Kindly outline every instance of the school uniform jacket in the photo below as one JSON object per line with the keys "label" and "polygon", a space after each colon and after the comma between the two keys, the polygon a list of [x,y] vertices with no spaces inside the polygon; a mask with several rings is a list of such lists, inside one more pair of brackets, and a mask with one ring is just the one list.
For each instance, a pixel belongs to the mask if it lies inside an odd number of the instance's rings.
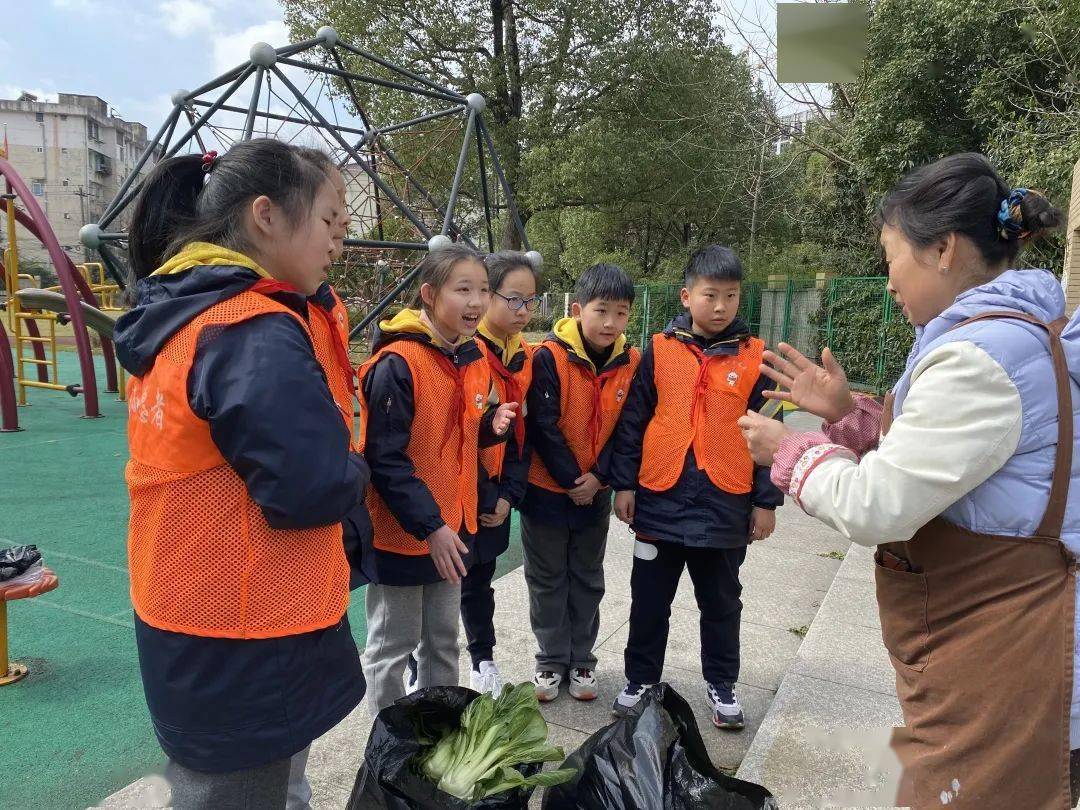
{"label": "school uniform jacket", "polygon": [[[329,382],[312,342],[312,316],[322,319],[315,306],[331,313],[339,303],[327,284],[309,299],[293,292],[267,292],[273,307],[254,317],[201,330],[186,379],[186,402],[170,404],[187,410],[196,428],[202,419],[212,445],[201,439],[192,444],[224,459],[223,477],[237,476],[258,515],[259,531],[299,537],[324,534],[333,569],[332,597],[341,613],[311,615],[320,628],[304,631],[287,612],[275,616],[271,592],[253,604],[260,625],[235,621],[243,612],[217,616],[212,610],[230,605],[209,593],[187,603],[191,632],[177,631],[179,606],[160,601],[160,587],[144,590],[145,577],[157,575],[138,559],[145,542],[134,548],[133,593],[138,595],[135,629],[145,693],[157,736],[167,755],[194,770],[225,771],[257,766],[294,754],[337,723],[360,702],[366,687],[344,609],[347,599],[347,570],[341,545],[340,520],[361,503],[369,472],[361,455],[351,450],[347,422],[328,384],[345,386],[344,377]],[[188,247],[157,274],[139,282],[137,306],[118,320],[115,339],[118,358],[132,376],[131,420],[168,425],[169,413],[157,414],[158,397],[139,388],[164,351],[177,352],[175,337],[190,324],[251,292],[265,274],[245,256],[198,242]],[[229,550],[236,538],[220,536],[225,553],[217,551],[209,534],[207,548],[185,553],[185,569],[176,573],[192,588],[221,576],[223,566],[237,563]],[[326,584],[326,570],[309,571],[298,556],[287,573],[300,581],[310,574]],[[201,513],[194,503],[189,517],[204,535],[221,516]],[[251,560],[252,585],[289,583],[275,571],[263,582],[257,560]],[[298,688],[282,688],[302,672],[321,671],[321,677]],[[136,469],[135,486],[155,485]],[[150,454],[173,450],[149,447]],[[133,513],[136,523],[151,518]],[[165,501],[154,508],[175,508]]]}
{"label": "school uniform jacket", "polygon": [[[467,567],[474,562],[473,551],[475,547],[478,449],[507,439],[494,436],[491,424],[495,409],[486,363],[474,339],[466,339],[453,348],[445,347],[417,311],[407,309],[380,324],[370,360],[361,368],[362,418],[365,456],[372,470],[372,491],[367,502],[374,526],[372,537],[364,546],[362,572],[367,581],[385,585],[428,585],[442,580],[426,548],[426,538],[445,524],[450,526],[470,549],[465,560]],[[413,441],[423,442],[426,449],[443,448],[450,400],[426,405],[432,416],[417,421],[418,395],[426,397],[428,392],[418,388],[410,362],[421,364],[435,374],[445,361],[465,379],[464,424],[474,446],[461,454],[474,471],[468,476],[464,468],[418,472],[413,458],[419,447]],[[459,492],[464,500],[457,514],[449,515],[445,497],[435,495],[422,476],[434,476],[429,483],[441,486],[451,479],[456,487],[460,476],[471,479],[471,493]],[[474,410],[479,425],[468,426]],[[398,349],[410,354],[414,359],[408,361]],[[450,441],[459,441],[456,432]]]}
{"label": "school uniform jacket", "polygon": [[[628,346],[624,335],[617,339],[602,367],[598,369],[586,348],[578,322],[570,317],[557,323],[533,357],[533,377],[527,398],[526,430],[533,450],[527,493],[520,510],[532,520],[577,530],[605,519],[610,510],[611,490],[601,489],[590,504],[578,507],[566,493],[584,473],[593,472],[602,483],[607,484],[612,431],[630,392],[632,379],[640,358],[639,350]],[[571,401],[577,404],[574,414],[564,413],[564,409]],[[599,408],[595,407],[594,390],[599,395]]]}
{"label": "school uniform jacket", "polygon": [[[532,354],[536,350],[517,335],[504,345],[487,334],[482,323],[476,339],[491,366],[491,358],[498,358],[507,372],[513,377],[520,395],[518,415],[505,443],[499,444],[481,451],[478,473],[478,510],[480,514],[489,514],[494,511],[499,500],[504,498],[514,509],[519,506],[526,492],[531,454],[524,422],[527,405],[525,398],[532,379]],[[476,563],[485,563],[495,559],[509,547],[511,520],[509,515],[500,526],[492,528],[480,527],[477,533]],[[492,367],[492,381],[500,402],[513,401],[497,370]],[[522,441],[518,441],[518,425]]]}
{"label": "school uniform jacket", "polygon": [[[745,441],[725,423],[722,438],[711,434],[709,410],[698,410],[697,446],[712,454],[709,465],[696,459],[694,443],[677,463],[678,475],[662,476],[657,469],[671,470],[671,460],[659,457],[660,442],[650,445],[651,453],[644,453],[646,433],[657,412],[659,398],[658,379],[672,386],[692,387],[693,379],[657,372],[655,343],[649,342],[616,431],[610,465],[612,486],[617,490],[636,490],[634,529],[646,537],[693,547],[714,548],[734,548],[748,544],[750,512],[754,506],[773,510],[783,502],[783,493],[769,480],[770,468],[748,465],[745,472],[733,473],[734,467],[741,467],[747,451]],[[749,350],[750,332],[745,322],[737,318],[723,333],[710,340],[694,334],[689,312],[677,316],[655,340],[677,341],[687,347],[687,357],[697,356],[699,365],[707,357],[736,359]],[[743,375],[752,374],[754,379],[745,408],[755,411],[767,402],[762,393],[773,385],[755,367],[732,372],[734,379],[719,381],[723,385],[741,385]],[[656,481],[666,476],[675,481],[665,490]],[[678,391],[663,392],[665,397],[675,397]],[[712,477],[705,466],[713,466]],[[647,480],[654,488],[643,485]]]}

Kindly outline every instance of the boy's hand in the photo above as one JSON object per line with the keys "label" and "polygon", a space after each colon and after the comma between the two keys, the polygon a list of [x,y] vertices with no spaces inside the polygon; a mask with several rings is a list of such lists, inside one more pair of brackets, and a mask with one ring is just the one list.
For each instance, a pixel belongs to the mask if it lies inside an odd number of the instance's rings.
{"label": "boy's hand", "polygon": [[749,410],[737,423],[747,443],[753,461],[760,466],[772,466],[774,456],[783,440],[793,432],[782,423]]}
{"label": "boy's hand", "polygon": [[751,514],[750,529],[750,535],[749,539],[751,543],[766,539],[774,532],[776,523],[775,511],[758,507],[754,507]]}
{"label": "boy's hand", "polygon": [[502,436],[509,428],[516,415],[519,404],[515,402],[504,403],[499,406],[492,421],[492,429],[496,436]]}
{"label": "boy's hand", "polygon": [[461,556],[468,553],[468,549],[456,533],[447,526],[444,525],[426,538],[432,559],[439,574],[443,579],[453,584],[457,584],[468,573]]}
{"label": "boy's hand", "polygon": [[636,501],[636,493],[632,490],[618,491],[615,496],[614,503],[615,513],[619,520],[629,525],[633,523]]}
{"label": "boy's hand", "polygon": [[494,528],[500,526],[506,519],[510,510],[510,504],[505,498],[499,498],[493,513],[489,514],[483,514],[479,516],[479,522],[483,527],[490,528]]}
{"label": "boy's hand", "polygon": [[590,504],[593,500],[595,496],[603,487],[598,478],[592,473],[588,472],[576,479],[576,487],[568,491],[568,495],[576,505],[583,506]]}

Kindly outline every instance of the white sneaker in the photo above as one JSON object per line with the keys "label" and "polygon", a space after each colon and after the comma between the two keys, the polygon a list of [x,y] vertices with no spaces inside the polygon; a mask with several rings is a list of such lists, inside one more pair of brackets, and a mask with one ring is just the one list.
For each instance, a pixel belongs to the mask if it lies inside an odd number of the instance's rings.
{"label": "white sneaker", "polygon": [[471,670],[471,687],[474,691],[482,693],[490,692],[493,697],[497,697],[503,688],[499,669],[493,661],[481,661],[478,669]]}
{"label": "white sneaker", "polygon": [[551,671],[536,672],[533,679],[534,689],[538,701],[542,703],[550,702],[554,700],[558,697],[560,687],[564,677],[561,674]]}
{"label": "white sneaker", "polygon": [[403,673],[403,682],[406,695],[410,695],[417,691],[418,687],[418,666],[415,657],[410,655],[408,659],[406,667]]}
{"label": "white sneaker", "polygon": [[598,696],[598,684],[593,670],[588,668],[576,668],[571,672],[569,690],[570,695],[576,699],[583,701],[592,701]]}
{"label": "white sneaker", "polygon": [[624,716],[639,703],[645,693],[653,685],[628,683],[616,698],[612,706],[612,712],[615,716],[620,717]]}
{"label": "white sneaker", "polygon": [[742,709],[734,689],[734,684],[723,682],[715,684],[707,684],[707,697],[712,713],[713,724],[718,728],[738,730],[744,728],[745,723]]}

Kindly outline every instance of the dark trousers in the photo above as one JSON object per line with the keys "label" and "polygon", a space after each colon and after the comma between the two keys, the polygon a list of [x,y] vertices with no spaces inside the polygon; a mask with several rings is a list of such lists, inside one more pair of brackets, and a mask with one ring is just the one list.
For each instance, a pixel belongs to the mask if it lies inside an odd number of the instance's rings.
{"label": "dark trousers", "polygon": [[[659,542],[648,544],[642,541],[635,556],[631,581],[632,598],[629,639],[625,654],[625,676],[630,683],[655,684],[661,680],[668,638],[671,607],[684,566],[689,570],[700,612],[700,644],[703,675],[708,683],[733,682],[738,680],[740,659],[741,584],[739,580],[739,568],[746,556],[746,547],[724,549],[692,548],[675,543]],[[641,547],[655,546],[658,555],[652,560],[639,556]]]}
{"label": "dark trousers", "polygon": [[496,569],[496,559],[488,562],[475,564],[462,581],[461,590],[461,617],[468,643],[468,649],[474,670],[478,669],[480,661],[493,660],[493,652],[496,642],[493,619],[495,608],[494,591],[491,585]]}

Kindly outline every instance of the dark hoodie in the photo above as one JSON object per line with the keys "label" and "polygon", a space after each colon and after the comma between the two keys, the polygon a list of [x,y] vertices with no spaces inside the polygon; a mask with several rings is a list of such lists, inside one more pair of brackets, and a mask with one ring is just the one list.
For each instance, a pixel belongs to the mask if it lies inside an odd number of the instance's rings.
{"label": "dark hoodie", "polygon": [[[365,376],[362,385],[365,403],[388,403],[385,407],[368,407],[365,456],[370,465],[372,485],[405,531],[422,541],[445,524],[440,509],[429,489],[417,475],[407,450],[411,437],[415,406],[412,376],[407,363],[401,356],[390,352],[378,360]],[[415,341],[444,353],[460,369],[476,362],[485,362],[479,348],[473,339],[462,340],[453,348],[445,347],[416,310],[407,309],[379,325],[372,348],[372,354],[397,341]],[[443,581],[429,555],[409,556],[378,549],[369,540],[364,547],[361,573],[368,582],[385,585],[408,586],[431,584]],[[495,408],[489,408],[480,425],[480,447],[487,446],[506,440],[507,436],[496,437],[491,426]],[[470,550],[464,561],[467,567],[474,563],[475,538],[463,526],[458,535]]]}
{"label": "dark hoodie", "polygon": [[[750,515],[753,506],[772,510],[783,503],[783,495],[770,479],[770,467],[755,466],[752,491],[742,495],[724,492],[713,484],[704,470],[698,467],[692,446],[687,452],[682,473],[674,487],[661,493],[642,488],[638,483],[644,435],[657,404],[653,346],[651,340],[646,348],[628,399],[613,437],[614,447],[610,464],[611,483],[615,490],[637,490],[633,529],[648,538],[702,548],[736,548],[748,544]],[[693,334],[690,313],[683,313],[669,323],[663,333],[685,343],[695,343],[707,355],[736,354],[750,333],[745,321],[737,317],[723,332],[711,339]],[[767,401],[762,392],[774,386],[763,374],[755,384],[748,401],[748,410],[759,410]],[[782,410],[774,417],[782,421]]]}
{"label": "dark hoodie", "polygon": [[[533,378],[527,396],[527,433],[531,447],[559,486],[568,490],[576,486],[575,480],[587,472],[593,472],[602,483],[608,484],[608,467],[613,447],[614,433],[602,449],[592,470],[582,470],[558,425],[561,415],[561,384],[551,349],[541,344],[533,355]],[[533,521],[578,530],[607,520],[610,513],[612,492],[608,489],[600,490],[589,505],[577,506],[567,494],[555,492],[530,484],[519,510]],[[631,358],[624,335],[607,351],[599,353],[586,344],[577,321],[570,317],[558,322],[544,341],[555,341],[565,348],[570,361],[584,366],[594,373],[600,373],[629,363]]]}
{"label": "dark hoodie", "polygon": [[[513,507],[518,507],[526,493],[531,452],[526,433],[526,441],[520,451],[518,445],[513,436],[509,436],[501,474],[498,478],[490,478],[482,464],[478,464],[478,511],[480,515],[493,513],[500,498],[505,500]],[[494,560],[510,546],[511,521],[508,515],[501,525],[494,528],[480,527],[477,534],[476,551],[476,563],[485,563]],[[520,372],[527,360],[524,348],[514,353],[506,365],[507,370],[513,373]],[[484,342],[496,356],[502,357],[504,348],[499,342],[484,334],[482,325],[476,339]]]}
{"label": "dark hoodie", "polygon": [[[363,699],[365,684],[346,615],[333,627],[309,633],[261,640],[207,638],[160,630],[144,623],[135,615],[136,637],[146,697],[159,741],[169,757],[194,770],[221,772],[262,765],[295,754],[342,719]],[[212,440],[274,528],[307,528],[339,522],[361,505],[368,474],[363,458],[349,451],[347,433],[307,335],[290,315],[269,313],[223,329],[203,332],[188,380],[188,396],[193,412],[208,421]],[[133,376],[145,375],[170,337],[209,307],[249,289],[260,277],[252,266],[219,262],[209,266],[195,264],[139,281],[137,306],[118,320],[115,333],[117,357]],[[283,293],[272,296],[305,318],[308,312],[302,295]],[[311,300],[318,306],[332,308],[334,301],[327,284]],[[212,555],[191,565],[215,565]]]}

